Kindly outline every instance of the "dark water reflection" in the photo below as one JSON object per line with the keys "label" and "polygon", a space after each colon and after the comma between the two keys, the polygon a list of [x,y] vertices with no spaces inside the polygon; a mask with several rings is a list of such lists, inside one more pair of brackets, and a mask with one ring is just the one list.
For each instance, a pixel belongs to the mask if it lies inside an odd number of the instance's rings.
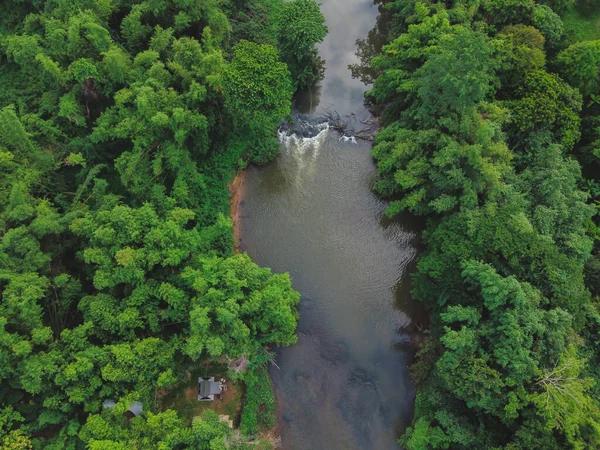
{"label": "dark water reflection", "polygon": [[356,41],[366,39],[371,42],[379,33],[368,33],[377,29],[378,7],[371,0],[323,0],[321,8],[326,18],[329,32],[325,40],[319,47],[319,54],[325,61],[326,66],[325,77],[320,84],[308,92],[304,92],[297,96],[296,107],[300,112],[321,115],[335,109],[341,116],[353,113],[363,117],[367,116],[368,112],[362,107],[364,100],[365,85],[360,78],[353,78],[348,66],[355,65],[364,66],[356,55],[358,49]]}
{"label": "dark water reflection", "polygon": [[[286,138],[278,161],[266,167],[250,169],[245,181],[241,228],[242,247],[258,264],[271,267],[277,272],[290,271],[295,289],[302,294],[297,345],[277,350],[279,370],[271,369],[278,400],[283,449],[397,449],[396,438],[411,420],[415,391],[408,380],[408,367],[413,353],[406,348],[406,335],[399,330],[411,323],[411,314],[419,314],[410,300],[407,273],[414,263],[418,239],[418,226],[410,219],[390,221],[383,214],[387,205],[370,191],[375,178],[375,168],[369,152],[370,144],[364,141],[346,142],[330,128],[312,139]],[[377,8],[366,0],[323,0],[323,9],[331,33],[319,49],[328,66],[320,90],[311,93],[305,111],[316,117],[331,111],[360,120],[370,117],[363,105],[364,84],[353,78],[347,65],[357,63],[355,40],[366,37],[377,17]]]}

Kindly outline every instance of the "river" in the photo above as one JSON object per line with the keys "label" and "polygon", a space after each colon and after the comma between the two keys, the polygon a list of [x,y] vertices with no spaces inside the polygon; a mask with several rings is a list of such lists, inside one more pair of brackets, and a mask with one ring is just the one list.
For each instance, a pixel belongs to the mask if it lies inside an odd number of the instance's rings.
{"label": "river", "polygon": [[[239,237],[241,250],[246,251],[259,265],[271,267],[275,272],[290,272],[295,289],[302,294],[297,345],[276,350],[278,368],[270,367],[277,399],[282,446],[286,450],[397,449],[396,439],[412,418],[414,388],[409,382],[408,369],[413,353],[406,345],[406,336],[401,329],[411,323],[413,304],[410,299],[407,273],[412,269],[417,251],[419,229],[412,219],[388,220],[383,214],[386,204],[370,191],[377,172],[369,152],[372,143],[341,134],[323,123],[317,136],[306,138],[282,133],[281,155],[269,166],[249,169],[241,189]],[[318,49],[326,64],[325,77],[318,88],[298,98],[297,107],[314,123],[320,123],[319,117],[339,117],[356,131],[373,118],[363,104],[366,85],[352,77],[348,65],[356,62],[356,40],[367,36],[376,23],[379,9],[368,0],[323,0],[322,8],[330,32]]]}

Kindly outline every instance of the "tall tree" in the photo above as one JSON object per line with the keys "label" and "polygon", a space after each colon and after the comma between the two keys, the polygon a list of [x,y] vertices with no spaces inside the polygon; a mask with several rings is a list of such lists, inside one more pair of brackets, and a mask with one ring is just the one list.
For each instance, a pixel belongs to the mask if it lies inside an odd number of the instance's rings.
{"label": "tall tree", "polygon": [[314,44],[322,42],[328,30],[325,24],[325,19],[316,0],[293,0],[286,3],[277,16],[278,40],[278,45],[283,61],[287,63],[294,81],[299,89],[308,88],[318,80],[321,75],[323,62],[319,58]]}

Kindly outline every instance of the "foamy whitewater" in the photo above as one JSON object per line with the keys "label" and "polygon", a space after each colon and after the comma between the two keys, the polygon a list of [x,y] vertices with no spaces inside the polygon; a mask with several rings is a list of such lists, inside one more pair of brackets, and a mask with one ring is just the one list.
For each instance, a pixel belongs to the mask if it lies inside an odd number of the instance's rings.
{"label": "foamy whitewater", "polygon": [[315,136],[309,137],[305,137],[299,136],[295,133],[288,134],[288,131],[280,129],[278,133],[279,142],[280,141],[286,149],[293,147],[301,152],[303,152],[310,148],[318,149],[328,134],[330,127],[329,122],[326,122],[311,126],[319,132]]}

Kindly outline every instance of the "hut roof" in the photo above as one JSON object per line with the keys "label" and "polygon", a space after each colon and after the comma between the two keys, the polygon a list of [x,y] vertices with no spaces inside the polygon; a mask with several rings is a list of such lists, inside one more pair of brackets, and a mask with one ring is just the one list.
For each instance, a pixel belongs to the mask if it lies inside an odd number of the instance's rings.
{"label": "hut roof", "polygon": [[214,381],[214,377],[206,378],[208,377],[198,377],[198,400],[213,400],[215,395],[220,394],[220,383]]}

